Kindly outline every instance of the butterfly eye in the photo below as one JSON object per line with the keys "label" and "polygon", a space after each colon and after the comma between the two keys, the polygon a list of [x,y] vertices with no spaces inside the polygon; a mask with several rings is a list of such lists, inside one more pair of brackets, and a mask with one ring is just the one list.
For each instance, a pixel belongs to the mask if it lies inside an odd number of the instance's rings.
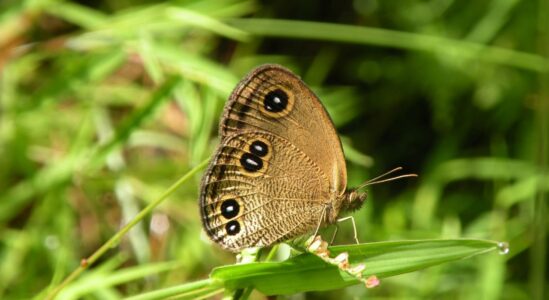
{"label": "butterfly eye", "polygon": [[233,221],[228,222],[225,227],[226,231],[228,235],[235,235],[239,233],[241,228],[240,229],[240,225],[238,221],[233,220]]}
{"label": "butterfly eye", "polygon": [[231,219],[237,216],[240,210],[240,206],[236,200],[234,199],[226,199],[221,205],[221,215],[227,219]]}
{"label": "butterfly eye", "polygon": [[247,172],[255,172],[263,168],[263,162],[260,158],[255,155],[249,153],[245,153],[241,156],[240,161],[241,164]]}
{"label": "butterfly eye", "polygon": [[275,113],[282,112],[288,105],[288,95],[284,91],[280,89],[276,89],[267,93],[265,97],[263,102],[265,110],[269,112]]}
{"label": "butterfly eye", "polygon": [[258,140],[255,140],[250,146],[250,151],[251,153],[256,155],[262,157],[266,156],[269,152],[268,146],[263,142]]}

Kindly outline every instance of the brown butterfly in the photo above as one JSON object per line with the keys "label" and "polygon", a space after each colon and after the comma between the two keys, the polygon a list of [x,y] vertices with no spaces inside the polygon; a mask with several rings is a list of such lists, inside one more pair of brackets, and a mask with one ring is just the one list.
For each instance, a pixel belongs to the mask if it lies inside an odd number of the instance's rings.
{"label": "brown butterfly", "polygon": [[366,194],[353,189],[347,190],[346,166],[341,144],[329,115],[317,97],[300,78],[282,66],[270,64],[256,68],[240,82],[232,93],[226,105],[220,122],[219,133],[221,141],[202,180],[200,198],[200,209],[204,228],[211,239],[226,249],[236,252],[249,247],[262,247],[293,238],[315,230],[322,226],[335,223],[341,212],[359,208],[365,199]]}

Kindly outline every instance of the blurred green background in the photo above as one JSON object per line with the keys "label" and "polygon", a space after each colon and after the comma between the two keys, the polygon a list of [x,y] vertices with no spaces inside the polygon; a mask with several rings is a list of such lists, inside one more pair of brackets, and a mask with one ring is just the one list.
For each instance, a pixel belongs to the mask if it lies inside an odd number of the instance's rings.
{"label": "blurred green background", "polygon": [[[399,165],[421,177],[371,187],[366,205],[354,214],[361,241],[464,237],[508,241],[512,249],[507,256],[488,255],[385,279],[380,287],[368,290],[358,286],[327,293],[309,293],[286,297],[294,299],[408,298],[485,299],[548,299],[547,218],[549,114],[549,4],[545,1],[494,0],[478,1],[433,0],[425,1],[397,0],[286,1],[212,0],[199,1],[114,1],[2,0],[0,8],[0,299],[30,298],[62,280],[140,210],[188,170],[210,156],[218,140],[216,129],[222,107],[240,77],[261,63],[279,63],[295,71],[318,94],[334,120],[346,152],[350,187]],[[68,298],[113,299],[205,278],[213,267],[234,262],[234,256],[209,243],[202,232],[197,205],[199,174],[168,199],[114,247],[95,266],[69,285]],[[352,243],[352,228],[343,223],[337,243]],[[251,298],[264,299],[262,295],[254,293]]]}

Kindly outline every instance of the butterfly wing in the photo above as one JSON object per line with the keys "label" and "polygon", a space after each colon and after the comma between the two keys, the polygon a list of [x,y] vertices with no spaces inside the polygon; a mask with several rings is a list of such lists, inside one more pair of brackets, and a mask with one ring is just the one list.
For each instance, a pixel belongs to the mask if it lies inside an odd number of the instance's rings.
{"label": "butterfly wing", "polygon": [[203,178],[200,198],[202,219],[206,231],[211,238],[225,248],[234,251],[253,246],[265,246],[303,234],[314,229],[323,216],[324,211],[331,201],[344,193],[346,185],[346,170],[342,149],[333,125],[326,111],[312,91],[295,75],[282,67],[274,65],[265,65],[254,70],[237,86],[226,105],[220,128],[221,143]]}
{"label": "butterfly wing", "polygon": [[339,138],[330,117],[316,95],[311,91],[303,81],[289,70],[278,65],[269,64],[258,67],[242,80],[233,92],[225,108],[219,132],[222,139],[237,132],[252,129],[262,129],[276,134],[289,140],[320,166],[324,173],[330,176],[330,184],[334,191],[344,192],[347,182],[345,161]]}
{"label": "butterfly wing", "polygon": [[[320,220],[324,206],[322,201],[330,197],[330,192],[327,183],[328,178],[323,175],[319,167],[298,148],[289,141],[277,135],[263,131],[251,131],[241,134],[236,134],[227,138],[216,154],[211,166],[203,179],[201,199],[201,210],[204,227],[209,236],[223,247],[234,252],[246,247],[265,246],[303,234],[315,227]],[[262,152],[256,149],[268,149]],[[259,153],[266,153],[262,157]]]}

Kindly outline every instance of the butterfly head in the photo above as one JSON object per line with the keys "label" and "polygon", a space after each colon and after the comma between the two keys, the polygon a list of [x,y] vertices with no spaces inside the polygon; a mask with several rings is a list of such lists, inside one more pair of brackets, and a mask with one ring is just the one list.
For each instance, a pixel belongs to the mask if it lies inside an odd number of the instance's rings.
{"label": "butterfly head", "polygon": [[391,181],[402,178],[409,177],[417,177],[417,174],[407,174],[401,175],[384,179],[381,179],[394,172],[403,169],[400,167],[398,167],[381,175],[369,180],[365,182],[361,185],[353,189],[346,191],[343,195],[343,202],[340,210],[347,211],[353,211],[360,208],[365,200],[367,196],[367,191],[360,191],[364,188],[370,185]]}
{"label": "butterfly head", "polygon": [[342,210],[349,211],[353,211],[359,209],[362,205],[366,199],[367,195],[367,191],[360,191],[357,189],[353,189],[349,190],[344,194],[345,198],[343,202],[342,209]]}

